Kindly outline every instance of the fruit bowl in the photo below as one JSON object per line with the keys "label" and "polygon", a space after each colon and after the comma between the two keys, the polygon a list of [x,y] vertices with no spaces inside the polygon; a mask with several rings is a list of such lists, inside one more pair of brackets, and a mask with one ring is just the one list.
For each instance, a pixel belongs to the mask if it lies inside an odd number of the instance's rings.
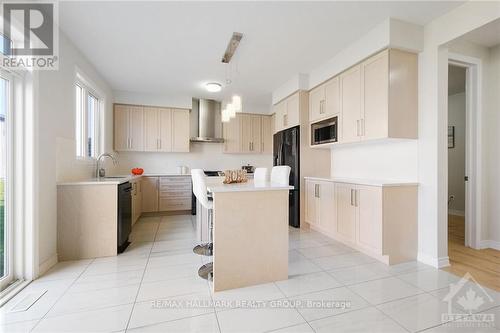
{"label": "fruit bowl", "polygon": [[133,168],[131,171],[133,175],[142,175],[144,171],[142,168]]}

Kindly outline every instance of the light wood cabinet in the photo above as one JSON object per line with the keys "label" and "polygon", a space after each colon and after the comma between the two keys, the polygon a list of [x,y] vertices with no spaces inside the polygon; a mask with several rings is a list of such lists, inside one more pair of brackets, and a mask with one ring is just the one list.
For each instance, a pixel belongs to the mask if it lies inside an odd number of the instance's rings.
{"label": "light wood cabinet", "polygon": [[306,208],[305,221],[315,226],[318,230],[322,230],[328,233],[333,232],[334,230],[336,220],[335,215],[335,195],[334,184],[330,182],[306,180]]}
{"label": "light wood cabinet", "polygon": [[181,109],[175,109],[156,107],[124,105],[115,104],[115,142],[114,146],[116,151],[135,151],[158,152],[189,152],[189,147],[190,126],[189,121],[189,110]]}
{"label": "light wood cabinet", "polygon": [[188,176],[160,176],[158,177],[143,177],[142,190],[142,211],[147,212],[176,211],[190,210],[192,201],[192,191],[191,178]]}
{"label": "light wood cabinet", "polygon": [[309,224],[311,228],[327,235],[379,260],[388,264],[399,263],[416,259],[417,247],[417,223],[418,189],[416,185],[411,184],[407,185],[399,184],[394,186],[353,184],[315,179],[306,179],[306,206],[305,219]]}
{"label": "light wood cabinet", "polygon": [[356,241],[358,245],[365,248],[369,251],[376,253],[382,253],[382,242],[383,238],[382,231],[382,188],[378,187],[365,186],[357,185],[355,191],[356,206],[358,210],[357,227],[357,237]]}
{"label": "light wood cabinet", "polygon": [[285,129],[297,126],[300,124],[300,92],[298,91],[288,97],[282,101],[273,106],[273,110],[275,117],[275,133]]}
{"label": "light wood cabinet", "polygon": [[115,150],[120,151],[144,151],[144,114],[142,106],[119,105],[121,106],[115,106],[114,142]]}
{"label": "light wood cabinet", "polygon": [[270,154],[273,153],[273,118],[268,116],[262,116],[261,119],[262,136],[261,143],[261,152],[266,154]]}
{"label": "light wood cabinet", "polygon": [[189,152],[189,139],[190,129],[189,110],[179,109],[172,109],[172,152]]}
{"label": "light wood cabinet", "polygon": [[224,144],[223,151],[226,153],[272,153],[272,140],[271,117],[266,115],[238,113],[235,118],[232,119],[228,122],[223,124],[223,130]]}
{"label": "light wood cabinet", "polygon": [[355,205],[354,190],[352,186],[348,184],[336,184],[336,193],[337,223],[335,233],[340,239],[349,244],[355,243],[356,235],[356,220],[357,210]]}
{"label": "light wood cabinet", "polygon": [[169,152],[173,151],[172,144],[173,131],[172,130],[172,113],[171,109],[163,108],[144,107],[144,125],[145,151],[154,152]]}
{"label": "light wood cabinet", "polygon": [[340,75],[340,90],[342,117],[340,123],[342,127],[342,137],[339,138],[339,142],[346,143],[360,141],[360,124],[362,96],[361,85],[361,66],[356,66]]}
{"label": "light wood cabinet", "polygon": [[141,215],[142,211],[142,182],[141,178],[131,181],[132,189],[132,225],[134,225],[137,221]]}
{"label": "light wood cabinet", "polygon": [[416,54],[394,49],[387,49],[363,61],[309,92],[310,102],[310,121],[313,122],[339,115],[338,143],[347,143],[371,140],[394,138],[416,139],[418,134],[418,60]]}
{"label": "light wood cabinet", "polygon": [[230,122],[223,123],[223,136],[224,140],[223,153],[239,153],[241,148],[241,142],[240,144],[241,134],[240,135],[241,128],[240,124],[241,120],[238,116],[228,121]]}
{"label": "light wood cabinet", "polygon": [[158,212],[158,187],[159,177],[143,177],[142,184],[142,212]]}
{"label": "light wood cabinet", "polygon": [[312,122],[332,117],[340,113],[340,99],[339,78],[335,76],[334,78],[319,86],[310,91],[309,96],[309,120]]}

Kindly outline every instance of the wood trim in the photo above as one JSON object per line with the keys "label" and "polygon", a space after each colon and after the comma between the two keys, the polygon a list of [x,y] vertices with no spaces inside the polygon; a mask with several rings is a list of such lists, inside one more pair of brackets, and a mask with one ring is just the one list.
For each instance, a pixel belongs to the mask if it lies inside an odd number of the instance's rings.
{"label": "wood trim", "polygon": [[174,109],[187,110],[191,111],[191,108],[187,108],[168,106],[151,105],[147,104],[137,104],[119,103],[113,103],[113,109],[115,105],[124,106],[135,107],[139,107],[158,108],[163,108]]}

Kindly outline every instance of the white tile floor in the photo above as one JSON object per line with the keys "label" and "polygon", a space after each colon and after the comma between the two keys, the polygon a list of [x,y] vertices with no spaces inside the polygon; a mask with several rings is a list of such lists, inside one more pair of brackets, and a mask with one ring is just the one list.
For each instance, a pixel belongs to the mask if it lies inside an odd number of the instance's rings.
{"label": "white tile floor", "polygon": [[[212,294],[209,283],[197,277],[197,267],[211,259],[191,253],[196,238],[191,216],[143,217],[134,227],[131,237],[132,243],[125,253],[117,257],[59,263],[45,275],[32,283],[12,300],[0,309],[0,332],[255,332],[413,332],[427,330],[434,332],[499,332],[500,294],[485,288],[487,295],[475,300],[476,309],[466,315],[459,302],[453,303],[452,312],[470,320],[442,323],[442,313],[448,313],[448,303],[443,301],[449,290],[449,283],[455,283],[460,279],[450,274],[415,262],[389,267],[326,237],[318,233],[290,229],[289,280]],[[47,289],[46,294],[26,312],[11,312],[12,307],[30,293]],[[471,298],[465,294],[462,301],[470,305]],[[496,320],[487,323],[492,314]],[[471,286],[478,287],[469,283],[464,290]]]}

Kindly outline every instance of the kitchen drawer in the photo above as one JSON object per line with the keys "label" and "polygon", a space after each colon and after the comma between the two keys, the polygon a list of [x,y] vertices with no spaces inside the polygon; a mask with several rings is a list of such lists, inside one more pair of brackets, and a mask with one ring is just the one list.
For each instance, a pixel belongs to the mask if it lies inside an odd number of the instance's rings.
{"label": "kitchen drawer", "polygon": [[190,210],[191,208],[191,198],[160,198],[159,201],[159,210],[162,211],[167,211],[186,210]]}
{"label": "kitchen drawer", "polygon": [[160,177],[160,185],[171,184],[178,184],[180,183],[191,184],[191,178],[189,177]]}
{"label": "kitchen drawer", "polygon": [[161,199],[162,198],[191,198],[192,194],[192,191],[188,190],[190,191],[160,191],[159,195]]}
{"label": "kitchen drawer", "polygon": [[189,183],[172,183],[168,184],[160,184],[159,187],[160,192],[171,191],[191,191],[191,184]]}

